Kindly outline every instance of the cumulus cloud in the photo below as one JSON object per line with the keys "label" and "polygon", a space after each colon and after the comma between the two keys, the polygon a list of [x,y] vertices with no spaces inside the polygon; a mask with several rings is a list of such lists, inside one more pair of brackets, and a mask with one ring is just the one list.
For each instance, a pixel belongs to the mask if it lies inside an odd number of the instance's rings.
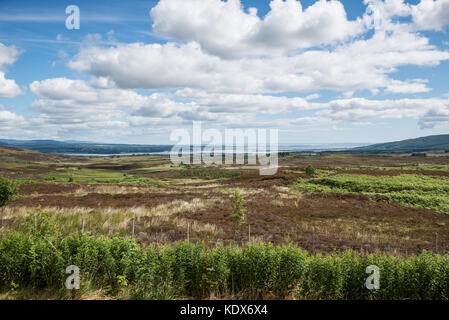
{"label": "cumulus cloud", "polygon": [[[213,124],[229,126],[272,126],[286,127],[309,126],[332,126],[344,121],[358,125],[377,119],[416,119],[421,128],[429,128],[446,123],[449,101],[441,98],[417,99],[376,100],[356,97],[361,90],[368,90],[374,94],[414,94],[427,93],[432,90],[427,79],[397,80],[394,75],[404,66],[436,67],[443,61],[449,60],[449,52],[432,44],[420,30],[442,30],[445,24],[446,0],[424,1],[417,5],[406,3],[402,0],[364,0],[368,11],[361,17],[350,22],[341,2],[320,0],[305,9],[298,0],[271,0],[269,13],[259,18],[255,9],[244,9],[239,0],[187,0],[183,1],[161,0],[152,10],[153,30],[169,38],[168,42],[159,44],[103,42],[100,36],[92,36],[66,64],[71,69],[92,78],[88,81],[60,78],[35,81],[29,87],[37,99],[31,106],[40,116],[33,120],[36,126],[49,127],[62,132],[86,132],[94,130],[101,132],[154,132],[160,129],[189,124],[193,120],[201,120]],[[346,98],[315,103],[323,90],[331,90]],[[437,20],[425,26],[424,15]],[[146,93],[134,90],[153,90]]]}
{"label": "cumulus cloud", "polygon": [[41,81],[36,81],[30,84],[30,90],[39,99],[33,102],[32,107],[42,115],[46,115],[59,123],[68,123],[99,122],[110,121],[114,119],[121,119],[130,113],[154,117],[167,117],[188,108],[188,104],[180,104],[165,97],[165,95],[160,93],[155,93],[148,96],[141,95],[133,91],[107,87],[100,87],[97,80],[92,83],[87,83],[82,80],[74,80],[63,78],[54,78]]}
{"label": "cumulus cloud", "polygon": [[[135,130],[139,127],[164,125],[169,126],[186,124],[194,120],[199,120],[227,126],[273,126],[277,124],[283,127],[321,125],[343,122],[358,122],[370,119],[399,119],[408,118],[417,119],[422,128],[429,128],[438,123],[438,118],[444,119],[449,109],[449,99],[434,98],[422,99],[371,100],[364,98],[337,99],[326,102],[312,102],[303,98],[254,94],[237,94],[209,93],[204,91],[187,89],[179,90],[172,94],[166,93],[155,93],[145,96],[130,90],[106,87],[99,87],[85,81],[57,78],[33,82],[29,89],[39,98],[33,104],[33,108],[39,112],[41,122],[50,125],[60,125],[80,129],[105,129],[109,127]],[[313,112],[313,116],[279,119],[274,121],[260,120],[263,115],[274,114],[285,114],[306,111]],[[4,113],[4,117],[12,115]]]}
{"label": "cumulus cloud", "polygon": [[[367,10],[363,17],[355,21],[348,21],[343,5],[338,1],[318,1],[304,10],[298,0],[279,1],[275,0],[270,3],[271,9],[264,18],[259,18],[254,10],[245,11],[238,0],[189,0],[185,1],[161,0],[151,11],[155,29],[180,41],[161,44],[146,44],[142,43],[118,44],[105,47],[93,44],[83,47],[77,55],[68,62],[68,67],[79,72],[86,72],[96,77],[105,78],[124,89],[174,89],[187,88],[216,93],[252,93],[312,92],[320,90],[330,90],[353,94],[359,90],[370,90],[377,93],[381,90],[392,93],[421,93],[430,91],[423,80],[400,81],[392,78],[399,67],[408,65],[434,67],[449,59],[449,53],[429,43],[429,39],[417,32],[413,23],[399,22],[394,18],[409,16],[415,7],[400,0],[366,0]],[[329,47],[315,47],[320,43],[334,43]],[[350,41],[335,41],[345,39]]]}
{"label": "cumulus cloud", "polygon": [[449,123],[449,101],[448,104],[445,106],[434,107],[427,111],[424,115],[420,117],[419,124],[422,129],[430,129],[435,127],[436,126],[447,126]]}
{"label": "cumulus cloud", "polygon": [[0,97],[13,98],[22,93],[22,91],[19,87],[14,80],[8,79],[5,78],[6,70],[6,65],[10,65],[16,62],[21,52],[14,46],[6,46],[0,42]]}
{"label": "cumulus cloud", "polygon": [[391,83],[386,89],[387,92],[394,93],[408,94],[415,93],[422,93],[429,92],[433,89],[427,87],[426,82],[427,84],[428,80],[422,79],[412,79],[414,80],[402,81],[396,80],[392,80]]}
{"label": "cumulus cloud", "polygon": [[245,12],[239,0],[229,0],[225,2],[220,0],[161,0],[150,12],[153,22],[153,30],[162,34],[184,41],[197,41],[205,51],[222,57],[231,58],[253,55],[271,55],[292,50],[327,44],[331,44],[347,40],[361,33],[363,29],[362,20],[349,21],[343,5],[338,1],[333,1],[320,0],[304,10],[299,0],[274,0],[269,3],[271,9],[263,19],[258,17],[256,8],[250,8]]}
{"label": "cumulus cloud", "polygon": [[250,58],[234,60],[227,60],[205,53],[198,44],[193,42],[183,45],[171,43],[165,44],[126,44],[105,48],[96,46],[82,49],[67,65],[74,70],[81,72],[87,72],[95,76],[108,78],[121,88],[132,89],[162,89],[185,88],[203,89],[212,92],[260,93],[281,92],[309,92],[325,89],[345,92],[366,89],[386,88],[392,85],[389,75],[396,71],[398,67],[407,65],[428,66],[436,66],[442,61],[449,59],[449,52],[439,50],[428,43],[428,39],[405,31],[398,30],[391,33],[380,33],[367,40],[362,40],[339,46],[332,51],[322,50],[310,50],[294,55],[266,58]]}
{"label": "cumulus cloud", "polygon": [[420,3],[414,6],[411,6],[411,12],[413,20],[417,27],[421,30],[436,30],[441,31],[443,27],[449,24],[449,0],[422,0]]}

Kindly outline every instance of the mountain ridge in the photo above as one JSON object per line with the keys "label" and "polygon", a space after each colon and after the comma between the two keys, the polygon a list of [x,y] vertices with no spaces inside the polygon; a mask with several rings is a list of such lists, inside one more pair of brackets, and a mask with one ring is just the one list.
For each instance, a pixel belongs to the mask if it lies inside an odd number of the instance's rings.
{"label": "mountain ridge", "polygon": [[434,151],[449,150],[449,134],[443,134],[441,135],[434,135],[416,138],[384,143],[375,144],[362,147],[357,147],[350,150],[354,151],[367,152],[371,151],[382,152],[396,152],[400,151],[407,152],[417,152]]}

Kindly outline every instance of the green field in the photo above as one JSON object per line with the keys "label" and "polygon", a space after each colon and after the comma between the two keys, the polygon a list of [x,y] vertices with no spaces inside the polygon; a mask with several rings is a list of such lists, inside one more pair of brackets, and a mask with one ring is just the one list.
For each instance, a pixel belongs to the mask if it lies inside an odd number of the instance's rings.
{"label": "green field", "polygon": [[444,212],[449,213],[449,177],[441,177],[412,174],[406,174],[395,176],[377,176],[350,174],[327,175],[322,173],[318,177],[308,179],[300,178],[294,187],[300,190],[345,193],[356,193],[374,196],[378,195],[385,196],[386,201],[398,203],[406,206],[433,209]]}
{"label": "green field", "polygon": [[136,186],[165,186],[166,184],[161,180],[153,178],[147,178],[122,172],[117,170],[91,169],[84,169],[68,168],[58,173],[42,174],[41,177],[46,181],[64,183],[70,182],[75,183],[80,183],[95,184],[97,183],[106,184],[131,185]]}

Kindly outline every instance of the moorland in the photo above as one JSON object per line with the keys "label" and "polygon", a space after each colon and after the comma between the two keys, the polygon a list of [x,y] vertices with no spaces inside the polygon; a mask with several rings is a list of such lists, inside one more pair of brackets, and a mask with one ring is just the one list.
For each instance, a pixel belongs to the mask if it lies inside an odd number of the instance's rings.
{"label": "moorland", "polygon": [[[429,251],[437,261],[446,261],[449,248],[449,156],[445,153],[428,153],[425,157],[410,154],[378,155],[347,153],[287,153],[280,156],[278,172],[272,176],[261,176],[257,166],[241,165],[188,165],[174,166],[166,155],[89,157],[70,157],[0,146],[0,175],[14,183],[17,192],[14,198],[3,210],[1,229],[3,239],[23,233],[31,221],[31,234],[40,228],[39,216],[56,231],[55,239],[78,239],[84,235],[92,241],[123,241],[126,248],[163,248],[174,251],[168,256],[177,256],[177,249],[213,257],[213,262],[221,250],[236,250],[240,253],[259,245],[272,256],[305,254],[314,259],[342,259],[349,253],[351,257],[383,257],[407,263],[408,259],[420,259]],[[216,285],[198,280],[202,289],[198,292],[190,287],[181,296],[210,297],[212,290],[219,296],[263,298],[292,296],[293,289],[287,285],[279,289],[260,289],[254,279],[240,279],[240,289],[236,289],[237,281],[229,273],[216,271],[223,277]],[[309,282],[300,281],[309,288],[300,294],[300,298],[308,297],[341,298],[353,297],[342,287],[322,296],[323,286],[312,290]],[[6,298],[14,296],[14,285],[21,286],[31,281],[32,271],[20,283],[9,268],[6,281]],[[244,212],[242,223],[235,224],[236,189]],[[158,286],[159,294],[145,298],[173,298],[164,281]],[[113,274],[113,284],[132,282],[120,270]],[[62,250],[56,240],[48,245],[49,236],[45,236],[43,244],[49,250]],[[11,248],[11,239],[2,244],[3,255]],[[28,237],[23,246],[28,250],[33,246]],[[251,283],[258,289],[248,291],[243,289]],[[447,291],[436,289],[438,299]],[[406,298],[411,295],[400,293],[398,298]],[[43,287],[49,284],[40,278]],[[392,297],[389,291],[382,298]],[[200,278],[206,274],[198,270]],[[285,290],[282,295],[275,290]]]}

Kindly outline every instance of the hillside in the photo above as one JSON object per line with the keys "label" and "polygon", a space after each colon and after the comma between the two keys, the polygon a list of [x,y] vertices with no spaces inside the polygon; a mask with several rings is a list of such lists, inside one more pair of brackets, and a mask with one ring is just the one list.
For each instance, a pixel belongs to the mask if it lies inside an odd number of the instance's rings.
{"label": "hillside", "polygon": [[449,150],[449,135],[435,135],[433,136],[422,137],[414,139],[410,139],[399,141],[387,143],[376,144],[363,147],[359,147],[352,149],[352,151],[365,152],[411,152],[430,151],[445,150]]}
{"label": "hillside", "polygon": [[72,141],[68,141],[64,142],[51,140],[22,140],[0,139],[0,146],[5,146],[47,153],[70,154],[110,154],[133,153],[148,153],[169,151],[172,146],[156,145],[146,145],[124,144],[105,144],[84,142]]}

